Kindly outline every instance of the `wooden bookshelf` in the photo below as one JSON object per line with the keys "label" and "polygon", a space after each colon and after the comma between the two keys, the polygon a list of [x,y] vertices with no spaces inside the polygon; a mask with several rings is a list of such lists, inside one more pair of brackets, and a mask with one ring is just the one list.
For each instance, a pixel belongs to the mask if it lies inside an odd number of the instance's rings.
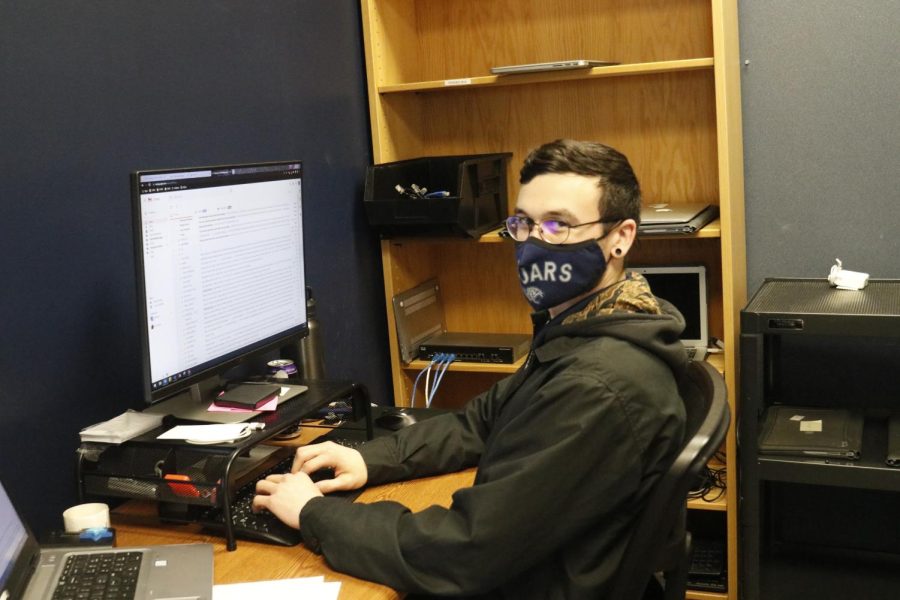
{"label": "wooden bookshelf", "polygon": [[[511,208],[518,192],[518,168],[528,151],[542,143],[563,137],[604,142],[626,153],[638,176],[645,200],[678,203],[702,201],[719,206],[720,217],[692,236],[642,236],[629,256],[633,264],[704,264],[708,271],[710,333],[724,343],[724,351],[710,358],[725,377],[733,416],[735,411],[739,312],[746,300],[740,81],[736,0],[642,0],[636,3],[613,0],[361,0],[374,162],[382,163],[426,156],[511,152],[509,196]],[[515,271],[513,246],[493,231],[477,239],[386,238],[381,245],[395,404],[422,406],[421,388],[412,400],[413,381],[427,362],[401,362],[392,305],[393,296],[435,277],[440,283],[448,330],[530,334],[529,308],[522,298]],[[721,512],[723,536],[727,539],[729,594],[691,592],[687,597],[702,600],[738,598],[736,440],[733,425],[725,442],[728,489],[724,498],[714,504],[689,501],[689,509]],[[476,365],[460,363],[451,366],[441,384],[437,405],[457,406],[511,372],[517,365]],[[490,67],[567,58],[610,60],[620,64],[576,71],[497,76],[490,73]]]}

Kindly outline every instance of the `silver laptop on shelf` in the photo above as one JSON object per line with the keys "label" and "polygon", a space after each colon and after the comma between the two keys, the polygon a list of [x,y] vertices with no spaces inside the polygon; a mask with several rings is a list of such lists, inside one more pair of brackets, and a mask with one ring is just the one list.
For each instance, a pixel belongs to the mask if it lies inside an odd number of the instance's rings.
{"label": "silver laptop on shelf", "polygon": [[703,202],[694,202],[692,203],[657,203],[643,204],[641,210],[641,225],[667,225],[687,223],[709,207],[709,203]]}
{"label": "silver laptop on shelf", "polygon": [[103,554],[127,555],[129,559],[139,560],[138,574],[133,598],[144,600],[211,600],[213,584],[213,553],[211,544],[164,545],[133,548],[94,547],[88,548],[66,547],[42,549],[12,503],[2,484],[0,484],[0,599],[47,600],[53,598],[67,561],[85,557],[97,560]]}
{"label": "silver laptop on shelf", "polygon": [[619,64],[618,62],[599,60],[577,59],[565,60],[501,66],[491,67],[491,73],[499,75],[552,71],[578,69],[587,69],[595,67],[615,65]]}
{"label": "silver laptop on shelf", "polygon": [[632,267],[632,270],[642,274],[647,279],[653,294],[670,302],[681,312],[685,320],[685,328],[681,336],[681,340],[685,347],[690,358],[694,360],[703,360],[707,356],[709,339],[708,324],[706,268],[701,265],[677,265],[673,266],[654,266]]}
{"label": "silver laptop on shelf", "polygon": [[638,229],[639,236],[694,234],[720,215],[717,206],[705,203],[684,203],[680,204],[660,203],[642,205],[641,214],[641,222]]}

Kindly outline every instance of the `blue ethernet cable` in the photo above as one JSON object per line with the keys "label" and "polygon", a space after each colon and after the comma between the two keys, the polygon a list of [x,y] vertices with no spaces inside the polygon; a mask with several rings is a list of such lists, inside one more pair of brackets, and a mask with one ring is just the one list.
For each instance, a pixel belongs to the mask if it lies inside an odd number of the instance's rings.
{"label": "blue ethernet cable", "polygon": [[437,373],[436,373],[434,385],[431,391],[431,394],[426,396],[426,408],[430,408],[432,401],[443,378],[450,365],[455,361],[456,355],[452,353],[442,355],[443,365],[439,364]]}
{"label": "blue ethernet cable", "polygon": [[442,360],[442,354],[437,354],[432,357],[432,360],[428,366],[425,374],[424,395],[426,401],[426,405],[431,392],[430,393],[431,386],[430,388],[431,371],[433,366],[438,363]]}
{"label": "blue ethernet cable", "polygon": [[[426,371],[430,371],[431,367],[434,363],[437,355],[434,355],[432,359],[428,366],[422,369],[414,381],[414,385],[412,391],[410,403],[410,407],[414,407],[415,401],[416,392],[418,383],[422,376]],[[426,390],[426,399],[427,397],[427,388]]]}
{"label": "blue ethernet cable", "polygon": [[[431,402],[437,390],[443,371],[441,371],[441,366],[445,364],[451,355],[443,353],[438,353],[434,358],[431,365],[429,365],[429,371],[426,375],[426,387],[425,392],[426,404],[426,408],[430,408]],[[429,381],[432,366],[434,366],[435,370],[434,382],[429,385]],[[446,365],[443,369],[446,370]]]}

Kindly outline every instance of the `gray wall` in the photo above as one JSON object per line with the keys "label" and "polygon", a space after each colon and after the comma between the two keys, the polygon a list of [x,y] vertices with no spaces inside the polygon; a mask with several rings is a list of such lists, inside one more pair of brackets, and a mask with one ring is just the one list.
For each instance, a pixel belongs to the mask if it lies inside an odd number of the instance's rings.
{"label": "gray wall", "polygon": [[388,397],[388,364],[378,241],[367,229],[361,209],[362,180],[370,155],[358,2],[302,0],[152,0],[0,2],[0,368],[0,479],[39,532],[60,525],[60,510],[75,500],[74,467],[79,428],[142,405],[128,174],[137,169],[290,159],[304,160],[304,192],[309,280],[318,300],[328,374],[366,382],[376,399]]}
{"label": "gray wall", "polygon": [[900,74],[900,2],[893,0],[747,0],[740,3],[741,59],[747,61],[742,77],[748,259],[748,292],[754,292],[765,277],[825,277],[837,256],[847,269],[869,272],[873,278],[900,278]]}

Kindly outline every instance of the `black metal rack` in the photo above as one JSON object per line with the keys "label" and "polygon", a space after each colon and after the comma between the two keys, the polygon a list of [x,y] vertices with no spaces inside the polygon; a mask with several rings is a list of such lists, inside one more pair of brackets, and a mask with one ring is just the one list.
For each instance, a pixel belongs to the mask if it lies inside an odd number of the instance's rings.
{"label": "black metal rack", "polygon": [[[816,495],[824,506],[833,497],[900,492],[900,469],[886,465],[887,417],[900,409],[900,291],[900,280],[872,280],[863,290],[853,291],[833,289],[825,279],[766,279],[741,314],[740,407],[738,433],[740,472],[740,547],[742,599],[774,598],[772,587],[791,588],[783,579],[804,570],[798,577],[814,577],[804,552],[832,552],[862,563],[874,556],[900,559],[897,549],[879,547],[877,552],[862,551],[867,539],[854,540],[852,550],[836,542],[828,549],[819,541],[782,543],[777,530],[792,518],[815,521],[828,511],[817,507],[808,514],[786,515],[787,508],[774,499],[793,498],[795,493]],[[865,415],[862,452],[859,460],[818,457],[763,455],[758,450],[760,424],[767,408],[776,404],[831,408],[851,408]],[[814,538],[827,538],[829,529],[845,524],[832,522],[812,523],[824,532]],[[779,560],[779,550],[803,547],[800,551]],[[847,507],[846,520],[867,517],[854,514],[854,507]],[[835,581],[844,576],[834,569],[826,575]],[[900,527],[900,518],[884,524],[885,528]],[[791,524],[791,537],[798,530]],[[862,526],[860,536],[867,536]]]}
{"label": "black metal rack", "polygon": [[265,428],[254,432],[247,437],[230,443],[213,445],[197,445],[178,440],[158,440],[157,436],[178,422],[165,419],[162,426],[121,444],[83,443],[78,450],[77,471],[78,491],[81,502],[87,497],[111,497],[153,500],[159,503],[160,516],[170,520],[192,521],[192,507],[222,507],[228,551],[237,548],[231,520],[231,501],[234,491],[275,462],[277,457],[254,458],[253,451],[255,447],[296,425],[329,403],[342,400],[351,403],[354,416],[360,420],[367,440],[373,437],[371,410],[368,394],[364,386],[346,381],[310,381],[299,382],[308,387],[307,391],[280,404],[275,412],[258,414],[252,421],[265,423]]}

